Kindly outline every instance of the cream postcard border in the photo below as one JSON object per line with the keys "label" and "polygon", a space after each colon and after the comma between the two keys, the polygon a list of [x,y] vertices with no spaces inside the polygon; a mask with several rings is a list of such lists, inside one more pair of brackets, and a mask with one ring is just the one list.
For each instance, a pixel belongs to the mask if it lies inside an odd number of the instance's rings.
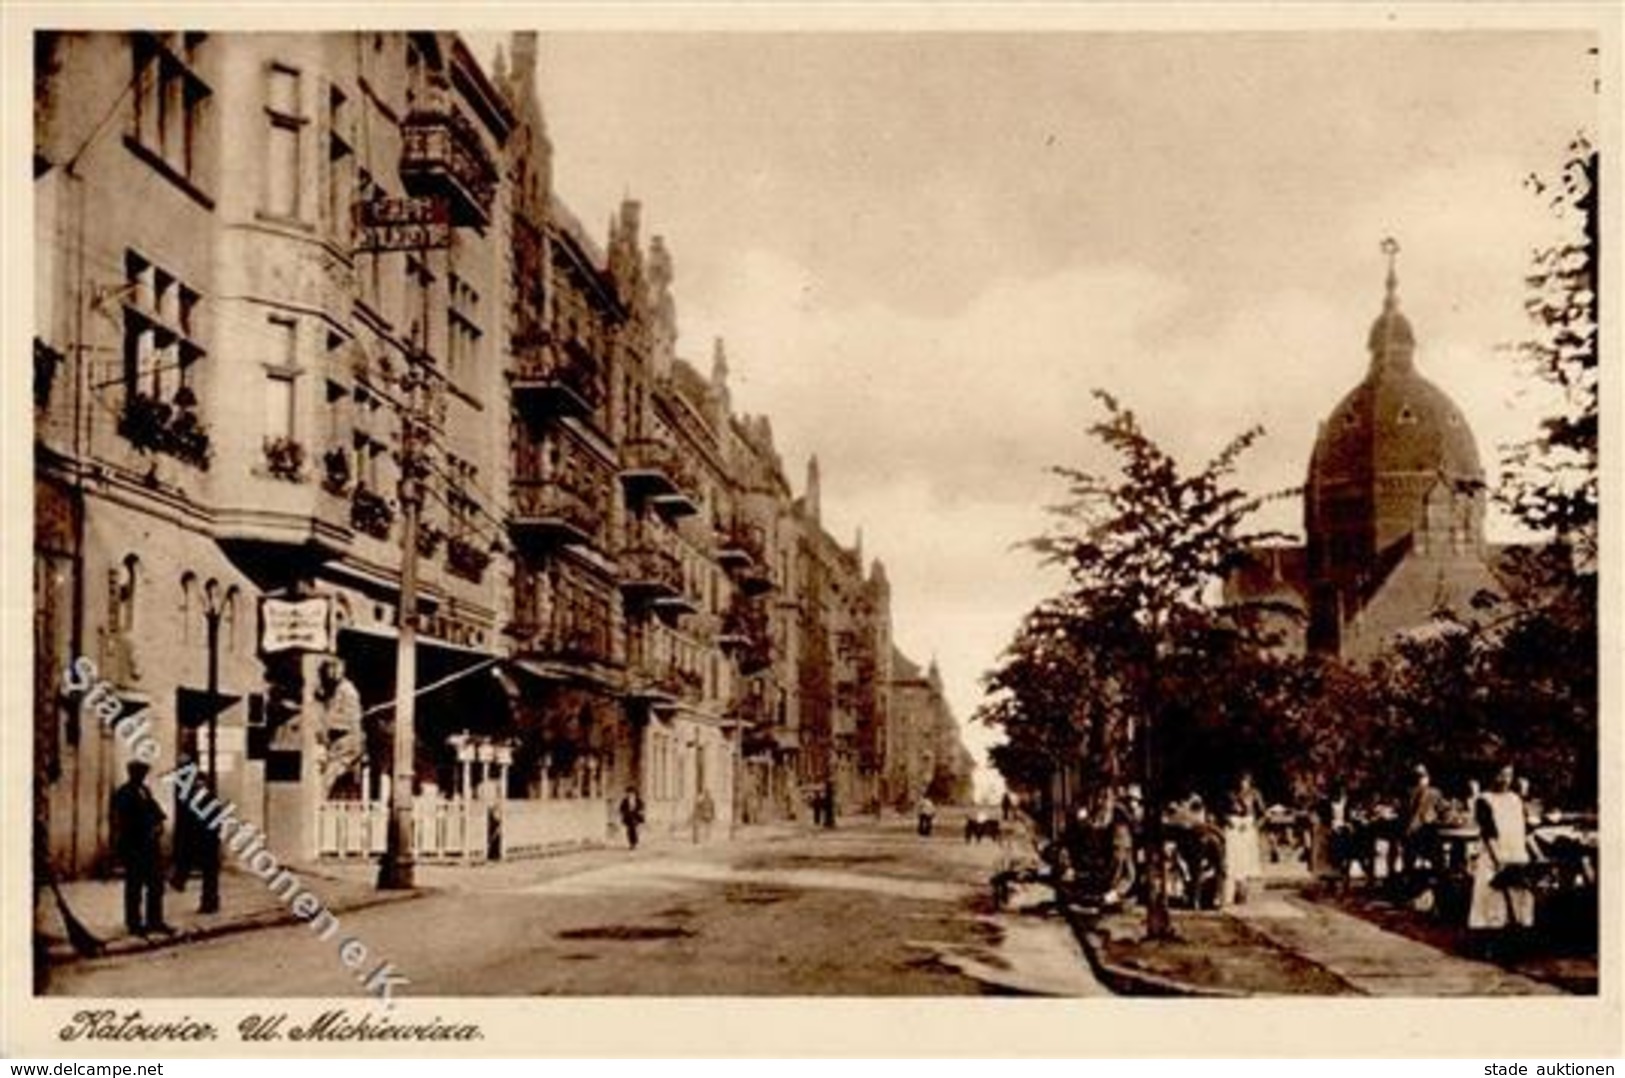
{"label": "cream postcard border", "polygon": [[[35,4],[15,3],[0,11],[4,106],[3,421],[0,611],[0,935],[0,1057],[439,1056],[1194,1056],[1587,1057],[1620,1055],[1625,1039],[1621,978],[1622,757],[1620,532],[1621,308],[1621,33],[1625,7],[1617,4],[1097,4],[635,4],[601,5]],[[32,462],[27,352],[32,324],[32,30],[39,27],[115,29],[154,24],[220,29],[448,28],[631,31],[1128,31],[1148,33],[1242,30],[1477,30],[1592,29],[1598,34],[1603,206],[1602,456],[1604,509],[1602,609],[1602,981],[1598,997],[1453,1000],[1114,1000],[785,998],[610,999],[406,998],[390,1015],[391,1021],[478,1022],[485,1039],[471,1043],[247,1045],[229,1035],[247,1014],[284,1011],[307,1020],[332,1007],[369,1008],[369,999],[191,999],[123,1001],[149,1018],[209,1020],[222,1029],[222,1039],[199,1047],[60,1041],[58,1031],[95,1000],[30,995],[30,737]]]}

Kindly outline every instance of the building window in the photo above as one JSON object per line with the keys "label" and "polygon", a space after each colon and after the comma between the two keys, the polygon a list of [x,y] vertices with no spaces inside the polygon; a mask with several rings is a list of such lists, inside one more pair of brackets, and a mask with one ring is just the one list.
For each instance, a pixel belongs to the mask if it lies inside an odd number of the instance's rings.
{"label": "building window", "polygon": [[479,322],[479,294],[462,278],[453,272],[448,278],[449,304],[447,322],[447,338],[448,374],[455,380],[461,370],[472,370],[477,366],[479,349],[482,333]]}
{"label": "building window", "polygon": [[268,215],[293,220],[300,218],[301,155],[300,148],[302,131],[307,119],[302,115],[300,73],[291,68],[273,63],[267,70],[266,95],[266,111],[268,123],[267,152],[263,209]]}
{"label": "building window", "polygon": [[133,37],[134,87],[134,143],[182,179],[193,180],[198,166],[198,150],[203,111],[211,90],[196,72],[198,53],[206,35],[196,32],[155,34],[142,32]]}
{"label": "building window", "polygon": [[347,248],[353,243],[354,223],[355,155],[353,151],[353,138],[350,130],[351,112],[346,95],[338,86],[329,88],[327,124],[328,137],[326,209],[330,234],[341,245]]}
{"label": "building window", "polygon": [[205,354],[195,338],[201,296],[172,273],[158,267],[136,251],[128,250],[125,259],[123,379],[127,399],[146,394],[159,401],[174,401],[189,384],[193,364]]}
{"label": "building window", "polygon": [[111,623],[115,631],[128,634],[136,629],[136,608],[137,590],[141,573],[140,559],[133,552],[125,556],[120,565],[113,573],[112,612]]}
{"label": "building window", "polygon": [[297,347],[297,322],[291,318],[274,317],[269,320],[270,351],[265,364],[264,407],[264,437],[269,442],[295,439],[296,381],[299,373]]}

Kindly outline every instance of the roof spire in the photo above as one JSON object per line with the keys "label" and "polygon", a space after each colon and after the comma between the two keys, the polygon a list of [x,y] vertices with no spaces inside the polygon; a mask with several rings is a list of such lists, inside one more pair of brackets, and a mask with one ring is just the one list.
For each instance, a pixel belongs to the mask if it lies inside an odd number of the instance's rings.
{"label": "roof spire", "polygon": [[1385,284],[1385,299],[1384,304],[1385,310],[1391,311],[1396,309],[1398,304],[1397,291],[1397,274],[1396,270],[1397,256],[1401,248],[1397,240],[1391,236],[1383,239],[1380,245],[1381,251],[1387,256],[1388,266]]}
{"label": "roof spire", "polygon": [[1372,326],[1368,339],[1368,347],[1372,355],[1371,375],[1386,374],[1409,374],[1412,370],[1412,357],[1415,341],[1411,326],[1399,308],[1397,272],[1397,255],[1400,249],[1398,241],[1390,236],[1381,241],[1379,248],[1387,259],[1383,310]]}

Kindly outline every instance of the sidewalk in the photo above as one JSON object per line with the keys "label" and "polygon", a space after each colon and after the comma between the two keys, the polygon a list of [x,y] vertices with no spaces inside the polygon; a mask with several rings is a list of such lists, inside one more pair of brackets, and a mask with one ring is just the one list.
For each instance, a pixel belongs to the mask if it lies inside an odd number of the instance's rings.
{"label": "sidewalk", "polygon": [[[104,955],[129,954],[298,920],[284,901],[257,876],[230,868],[220,876],[220,911],[212,914],[197,913],[201,887],[200,879],[192,879],[183,893],[166,886],[164,902],[165,920],[176,932],[145,937],[129,934],[123,922],[123,879],[66,881],[59,886],[72,916],[99,941]],[[288,865],[289,871],[335,915],[386,903],[417,898],[422,891],[379,892],[372,879],[345,879],[329,873],[327,865],[307,866]],[[45,936],[50,962],[57,964],[82,958],[69,941],[65,922],[54,896],[43,890],[35,914],[36,928]]]}
{"label": "sidewalk", "polygon": [[[634,859],[648,860],[723,848],[743,842],[766,842],[808,831],[809,824],[758,824],[736,828],[733,836],[697,846],[676,836],[656,838],[632,852],[620,846],[573,849],[543,857],[469,865],[419,863],[415,871],[416,890],[387,892],[376,889],[377,865],[371,858],[288,866],[335,916],[387,903],[408,900],[433,892],[463,892],[506,889],[526,883],[542,882]],[[282,899],[254,875],[229,869],[220,875],[220,912],[205,915],[197,912],[201,882],[194,878],[184,893],[165,887],[165,915],[174,935],[133,936],[123,926],[123,879],[67,881],[61,884],[62,896],[75,919],[99,941],[104,955],[119,955],[162,948],[233,933],[291,923],[297,920]],[[55,897],[43,891],[35,917],[53,965],[84,958],[73,947]]]}
{"label": "sidewalk", "polygon": [[1173,911],[1177,940],[1145,941],[1143,910],[1135,909],[1094,918],[1076,917],[1073,924],[1100,979],[1120,994],[1220,996],[1281,995],[1349,995],[1427,997],[1561,994],[1557,988],[1488,963],[1461,957],[1283,889],[1266,889],[1249,902],[1218,912]]}

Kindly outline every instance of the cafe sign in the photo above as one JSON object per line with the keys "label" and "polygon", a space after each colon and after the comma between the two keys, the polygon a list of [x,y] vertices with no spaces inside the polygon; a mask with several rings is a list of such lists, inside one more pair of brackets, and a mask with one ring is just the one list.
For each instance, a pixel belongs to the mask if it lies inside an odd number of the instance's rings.
{"label": "cafe sign", "polygon": [[437,197],[380,197],[360,203],[358,207],[358,249],[365,252],[409,251],[448,247],[450,242],[450,222],[446,203]]}
{"label": "cafe sign", "polygon": [[292,600],[265,597],[261,600],[260,619],[260,648],[263,653],[272,654],[287,651],[329,652],[333,645],[331,600],[326,595]]}

